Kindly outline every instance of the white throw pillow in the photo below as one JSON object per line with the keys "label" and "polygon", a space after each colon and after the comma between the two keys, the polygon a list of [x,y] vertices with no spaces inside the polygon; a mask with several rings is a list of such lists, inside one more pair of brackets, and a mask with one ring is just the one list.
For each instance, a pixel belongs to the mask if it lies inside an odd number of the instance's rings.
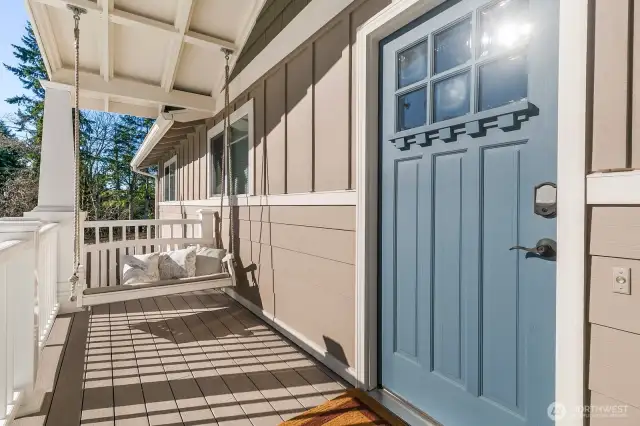
{"label": "white throw pillow", "polygon": [[171,251],[160,254],[159,266],[160,280],[165,280],[194,277],[196,270],[196,247],[194,246],[184,249]]}
{"label": "white throw pillow", "polygon": [[196,252],[196,271],[195,276],[201,276],[217,274],[222,272],[222,260],[226,254],[226,249],[218,249],[203,247],[199,247]]}
{"label": "white throw pillow", "polygon": [[150,254],[138,255],[123,255],[121,259],[122,267],[122,277],[121,284],[128,285],[142,283],[154,282],[159,280],[159,253],[148,253]]}

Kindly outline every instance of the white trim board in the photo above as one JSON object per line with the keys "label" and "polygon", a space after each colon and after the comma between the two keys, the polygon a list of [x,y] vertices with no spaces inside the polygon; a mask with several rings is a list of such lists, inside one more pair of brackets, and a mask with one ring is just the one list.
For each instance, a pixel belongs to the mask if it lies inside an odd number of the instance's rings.
{"label": "white trim board", "polygon": [[[357,191],[349,190],[343,191],[335,191],[308,193],[272,195],[241,196],[231,197],[231,205],[244,206],[356,206]],[[220,197],[214,197],[204,200],[194,200],[178,201],[160,202],[159,206],[187,206],[220,207]],[[229,206],[229,197],[224,197],[223,206]]]}
{"label": "white trim board", "polygon": [[[585,310],[585,180],[587,59],[588,0],[564,0],[560,3],[559,68],[558,140],[558,217],[557,226],[558,252],[556,298],[556,400],[566,406],[569,414],[555,423],[561,426],[583,426],[583,416],[575,414],[585,401],[584,348]],[[357,161],[356,264],[356,375],[359,386],[368,390],[378,386],[377,271],[377,251],[378,159],[377,144],[369,142],[378,140],[378,49],[379,41],[439,4],[444,0],[396,0],[362,26],[357,35],[355,69],[356,77],[355,110]]]}
{"label": "white trim board", "polygon": [[308,339],[302,334],[277,318],[272,314],[261,309],[236,292],[233,288],[223,288],[222,291],[269,325],[323,364],[333,372],[351,384],[356,386],[355,370],[351,367],[345,365],[314,342]]}
{"label": "white trim board", "polygon": [[640,204],[640,171],[628,171],[628,172],[594,173],[587,176],[587,204],[592,205],[636,205]]}

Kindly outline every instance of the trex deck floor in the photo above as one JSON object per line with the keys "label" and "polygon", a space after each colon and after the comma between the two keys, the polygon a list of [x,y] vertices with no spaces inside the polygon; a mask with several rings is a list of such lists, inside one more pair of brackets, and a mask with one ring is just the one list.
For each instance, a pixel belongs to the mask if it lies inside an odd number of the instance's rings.
{"label": "trex deck floor", "polygon": [[[14,424],[19,426],[130,425],[275,425],[340,394],[344,389],[344,384],[309,356],[226,295],[218,291],[212,290],[165,297],[150,298],[95,307],[91,311],[58,318],[43,353],[38,382],[46,381],[48,375],[54,380],[39,413],[17,419]],[[56,352],[60,362],[47,361],[48,357],[55,359]]]}

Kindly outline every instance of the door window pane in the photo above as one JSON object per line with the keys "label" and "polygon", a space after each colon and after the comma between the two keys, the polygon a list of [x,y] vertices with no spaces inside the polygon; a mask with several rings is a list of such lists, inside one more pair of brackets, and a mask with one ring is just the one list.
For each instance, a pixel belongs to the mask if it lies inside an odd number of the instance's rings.
{"label": "door window pane", "polygon": [[398,97],[398,131],[400,131],[416,127],[426,124],[426,88],[421,88]]}
{"label": "door window pane", "polygon": [[514,102],[526,99],[528,91],[528,84],[527,61],[525,56],[518,56],[500,60],[486,64],[480,67],[479,82],[479,110],[481,111],[497,107]]}
{"label": "door window pane", "polygon": [[417,45],[403,51],[398,54],[398,83],[399,89],[422,80],[427,77],[428,71],[428,44],[426,40]]}
{"label": "door window pane", "polygon": [[220,195],[222,192],[222,174],[223,158],[224,138],[224,134],[221,134],[211,139],[211,151],[212,155],[211,162],[213,169],[211,175],[211,195]]}
{"label": "door window pane", "polygon": [[489,8],[479,11],[479,23],[480,27],[478,49],[478,56],[481,57],[503,52],[516,48],[521,47],[527,43],[532,33],[533,28],[528,16],[528,0],[501,0]]}
{"label": "door window pane", "polygon": [[450,119],[470,113],[470,77],[468,72],[457,75],[438,82],[434,84],[433,109],[434,113],[434,122]]}
{"label": "door window pane", "polygon": [[434,36],[434,73],[437,74],[465,63],[471,58],[471,19],[469,18],[439,33]]}

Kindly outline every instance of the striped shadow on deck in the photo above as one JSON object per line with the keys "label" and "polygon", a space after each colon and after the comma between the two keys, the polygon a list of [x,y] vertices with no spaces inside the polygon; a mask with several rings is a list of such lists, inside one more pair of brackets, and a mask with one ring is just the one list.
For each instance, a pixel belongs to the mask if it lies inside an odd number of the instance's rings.
{"label": "striped shadow on deck", "polygon": [[297,347],[271,329],[247,310],[222,293],[213,290],[165,297],[150,298],[94,307],[90,315],[82,312],[60,320],[68,321],[68,336],[64,347],[57,342],[62,360],[57,369],[56,379],[40,413],[18,419],[15,424],[19,426],[43,425],[60,426],[89,425],[276,425],[341,394],[346,386]]}

